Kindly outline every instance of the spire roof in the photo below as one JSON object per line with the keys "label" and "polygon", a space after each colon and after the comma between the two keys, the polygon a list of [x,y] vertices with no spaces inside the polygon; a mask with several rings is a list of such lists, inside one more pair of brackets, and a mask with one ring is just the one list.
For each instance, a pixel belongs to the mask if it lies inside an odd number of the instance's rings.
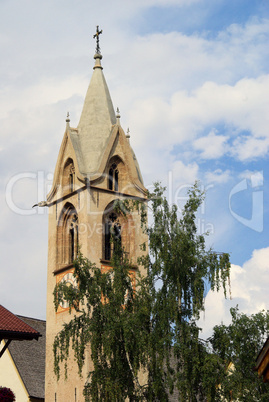
{"label": "spire roof", "polygon": [[112,128],[112,126],[116,124],[116,118],[114,109],[101,64],[102,55],[100,53],[96,53],[94,57],[95,61],[94,71],[87,91],[80,119],[76,132],[70,133],[73,144],[76,151],[80,172],[86,174],[94,173],[98,170],[100,159],[104,151],[106,143],[110,135]]}

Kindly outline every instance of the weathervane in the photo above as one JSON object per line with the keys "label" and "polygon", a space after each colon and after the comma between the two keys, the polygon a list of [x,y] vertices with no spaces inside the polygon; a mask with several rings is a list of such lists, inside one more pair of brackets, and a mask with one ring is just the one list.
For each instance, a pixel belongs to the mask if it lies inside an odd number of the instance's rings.
{"label": "weathervane", "polygon": [[94,39],[96,39],[96,54],[101,54],[100,52],[99,39],[99,35],[102,34],[102,29],[100,32],[99,30],[99,26],[97,26],[96,29],[96,34],[94,35],[93,36]]}

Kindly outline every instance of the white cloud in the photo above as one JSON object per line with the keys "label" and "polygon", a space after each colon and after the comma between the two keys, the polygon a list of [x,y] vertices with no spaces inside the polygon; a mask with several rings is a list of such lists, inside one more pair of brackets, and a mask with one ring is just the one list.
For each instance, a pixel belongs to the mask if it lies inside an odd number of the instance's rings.
{"label": "white cloud", "polygon": [[206,171],[205,178],[208,183],[224,183],[228,182],[231,177],[231,174],[230,170],[228,170],[222,171],[221,169],[217,169],[212,172],[207,172]]}
{"label": "white cloud", "polygon": [[74,77],[52,78],[44,79],[40,82],[28,85],[24,88],[7,88],[0,91],[0,108],[1,118],[6,118],[15,110],[19,110],[25,114],[30,114],[32,110],[44,107],[48,105],[55,104],[60,101],[68,99],[77,94],[84,96],[88,83],[88,79],[84,77],[72,76]]}
{"label": "white cloud", "polygon": [[197,179],[198,181],[198,176],[199,168],[198,164],[194,162],[193,163],[185,164],[182,161],[178,160],[180,161],[175,161],[172,166],[172,171],[174,180],[177,186],[180,186],[181,184],[185,185],[192,186]]}
{"label": "white cloud", "polygon": [[200,151],[202,151],[201,152],[200,156],[205,159],[217,159],[221,157],[225,152],[225,144],[228,138],[228,136],[221,135],[217,135],[217,130],[212,129],[207,136],[201,137],[194,141],[193,144],[194,148]]}
{"label": "white cloud", "polygon": [[216,125],[224,122],[226,126],[232,126],[241,131],[250,131],[253,136],[257,137],[264,136],[268,136],[267,124],[269,123],[269,117],[267,112],[269,104],[269,75],[265,76],[261,76],[256,79],[249,79],[245,78],[238,81],[234,86],[230,85],[222,85],[212,82],[207,82],[194,92],[192,110],[196,111],[196,119],[199,119],[199,123],[205,125]]}
{"label": "white cloud", "polygon": [[212,331],[214,325],[219,325],[223,322],[227,326],[231,320],[229,309],[238,305],[240,312],[247,314],[253,314],[263,309],[268,309],[269,307],[267,300],[269,283],[269,247],[254,250],[251,258],[244,263],[242,267],[232,264],[231,271],[231,292],[232,300],[225,299],[223,295],[223,288],[218,292],[210,290],[205,300],[205,313],[198,323],[199,326],[203,328],[202,337],[206,338],[211,335]]}
{"label": "white cloud", "polygon": [[238,157],[239,160],[244,161],[249,159],[251,160],[262,157],[266,156],[268,152],[269,148],[269,138],[257,138],[250,136],[241,136],[233,142],[233,147],[231,151],[234,156]]}
{"label": "white cloud", "polygon": [[[195,90],[189,93],[185,91],[178,91],[174,93],[169,101],[161,98],[146,98],[141,102],[137,102],[131,110],[130,121],[136,132],[140,134],[140,144],[144,146],[148,143],[160,149],[171,150],[175,144],[188,144],[202,151],[202,157],[207,159],[218,158],[226,154],[242,161],[264,157],[268,151],[269,141],[269,132],[267,128],[269,124],[269,75],[251,79],[242,79],[234,85],[222,85],[212,82],[207,82]],[[222,133],[216,136],[216,126],[223,126]],[[211,126],[210,135],[204,136],[202,132]],[[248,137],[244,138],[243,132],[249,132]]]}

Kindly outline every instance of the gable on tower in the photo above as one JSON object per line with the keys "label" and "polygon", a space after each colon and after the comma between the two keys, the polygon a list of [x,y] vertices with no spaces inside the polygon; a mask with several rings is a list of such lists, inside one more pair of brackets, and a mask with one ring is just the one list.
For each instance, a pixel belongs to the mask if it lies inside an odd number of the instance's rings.
{"label": "gable on tower", "polygon": [[[94,70],[85,99],[79,123],[77,128],[71,128],[69,122],[69,114],[66,121],[66,129],[59,154],[54,176],[52,189],[47,196],[49,202],[59,187],[63,193],[68,189],[67,183],[72,179],[74,187],[75,175],[80,183],[100,181],[100,178],[109,176],[109,170],[112,166],[112,158],[118,157],[124,167],[120,175],[126,179],[121,182],[126,182],[128,176],[128,181],[132,183],[142,195],[146,195],[146,190],[143,184],[143,180],[137,160],[128,140],[120,124],[120,118],[119,114],[115,115],[114,109],[107,85],[102,70],[101,62],[102,56],[96,53]],[[73,162],[67,170],[68,160]]]}

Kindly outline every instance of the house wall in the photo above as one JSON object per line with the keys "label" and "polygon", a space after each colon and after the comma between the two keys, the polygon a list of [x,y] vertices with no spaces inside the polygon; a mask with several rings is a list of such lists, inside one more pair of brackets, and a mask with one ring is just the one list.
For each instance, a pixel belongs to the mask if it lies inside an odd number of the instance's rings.
{"label": "house wall", "polygon": [[[7,387],[11,389],[14,393],[16,397],[16,402],[28,402],[29,400],[28,393],[19,374],[11,356],[7,348],[0,360],[0,386]],[[4,340],[1,343],[1,350],[4,345]]]}

